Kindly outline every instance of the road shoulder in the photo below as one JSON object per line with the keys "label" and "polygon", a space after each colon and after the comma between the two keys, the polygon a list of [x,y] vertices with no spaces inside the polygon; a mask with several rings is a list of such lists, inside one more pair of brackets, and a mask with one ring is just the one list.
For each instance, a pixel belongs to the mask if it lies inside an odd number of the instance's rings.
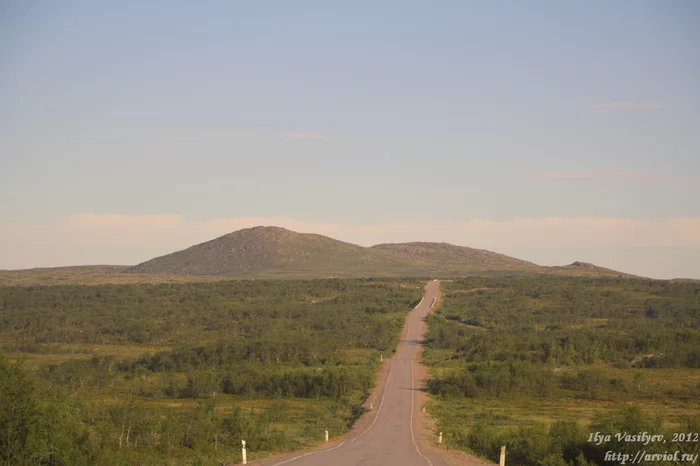
{"label": "road shoulder", "polygon": [[[428,453],[439,457],[449,466],[478,466],[495,464],[466,453],[462,450],[450,449],[438,444],[436,421],[427,411],[423,412],[423,408],[428,403],[429,399],[427,388],[427,382],[429,378],[428,368],[420,362],[423,348],[421,345],[418,354],[418,360],[414,366],[415,370],[416,385],[419,389],[416,398],[416,411],[414,421],[414,427],[420,447]],[[437,299],[434,307],[429,310],[429,315],[440,305],[440,291],[438,287]],[[424,320],[421,325],[421,333],[424,337],[427,330],[427,325]]]}

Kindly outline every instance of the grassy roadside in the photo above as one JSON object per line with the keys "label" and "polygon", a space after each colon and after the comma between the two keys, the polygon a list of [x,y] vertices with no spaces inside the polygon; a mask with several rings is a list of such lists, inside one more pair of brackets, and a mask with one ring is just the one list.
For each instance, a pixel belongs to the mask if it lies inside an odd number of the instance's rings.
{"label": "grassy roadside", "polygon": [[[431,403],[427,406],[448,446],[498,462],[501,444],[508,446],[507,464],[562,465],[605,464],[602,449],[628,448],[624,445],[596,445],[587,441],[589,430],[662,433],[671,443],[672,433],[700,428],[700,370],[695,366],[700,316],[700,287],[696,284],[676,284],[635,280],[600,280],[549,278],[480,279],[474,278],[443,283],[442,305],[429,320],[428,342],[421,358],[430,370]],[[684,452],[698,452],[700,444],[690,442],[666,446]],[[662,446],[649,447],[650,452]]]}
{"label": "grassy roadside", "polygon": [[[4,319],[0,326],[4,355],[12,362],[3,364],[0,381],[8,386],[22,385],[23,376],[34,389],[15,395],[31,404],[35,417],[23,452],[34,452],[57,463],[118,465],[135,464],[220,464],[240,460],[240,439],[246,439],[250,461],[272,454],[310,447],[322,442],[325,429],[334,437],[346,433],[363,410],[362,406],[379,368],[379,352],[395,347],[406,315],[422,296],[422,280],[356,280],[266,281],[84,287],[0,288]],[[54,435],[49,423],[75,434],[70,442],[48,451],[42,448]],[[22,458],[12,464],[31,464],[36,458]],[[17,373],[15,363],[22,360],[22,367]]]}

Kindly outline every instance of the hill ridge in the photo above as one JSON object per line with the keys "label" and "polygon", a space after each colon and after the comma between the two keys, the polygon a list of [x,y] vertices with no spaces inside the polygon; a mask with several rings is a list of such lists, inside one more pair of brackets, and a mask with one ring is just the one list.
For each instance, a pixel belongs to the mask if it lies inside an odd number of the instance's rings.
{"label": "hill ridge", "polygon": [[397,276],[455,276],[481,274],[501,274],[544,273],[596,275],[628,275],[579,261],[568,266],[548,267],[487,250],[454,245],[449,243],[424,241],[397,243],[383,243],[366,247],[314,233],[299,233],[279,226],[256,226],[235,231],[172,253],[157,257],[128,268],[123,273],[192,275],[199,276],[264,277],[296,277],[303,278],[326,277]]}

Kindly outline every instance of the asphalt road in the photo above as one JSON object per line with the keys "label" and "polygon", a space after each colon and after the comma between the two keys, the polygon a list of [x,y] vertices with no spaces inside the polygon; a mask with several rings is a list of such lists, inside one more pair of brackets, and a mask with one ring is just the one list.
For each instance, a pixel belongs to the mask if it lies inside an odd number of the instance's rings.
{"label": "asphalt road", "polygon": [[424,319],[438,293],[439,281],[430,281],[422,301],[409,315],[407,319],[408,326],[406,336],[395,357],[390,360],[390,370],[384,392],[378,390],[378,402],[366,416],[374,416],[368,428],[355,436],[329,444],[326,449],[304,453],[297,453],[263,463],[267,466],[287,465],[297,466],[447,466],[443,460],[431,453],[421,444],[415,423],[415,419],[421,407],[417,400],[417,390],[418,382],[414,365],[418,364],[419,343],[422,339],[425,331]]}

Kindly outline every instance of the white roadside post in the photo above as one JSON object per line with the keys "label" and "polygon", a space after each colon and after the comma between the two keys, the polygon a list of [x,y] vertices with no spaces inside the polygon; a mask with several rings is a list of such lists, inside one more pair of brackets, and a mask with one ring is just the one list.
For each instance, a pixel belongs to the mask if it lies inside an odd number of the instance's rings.
{"label": "white roadside post", "polygon": [[380,362],[383,362],[383,356],[380,352]]}
{"label": "white roadside post", "polygon": [[325,441],[328,442],[329,440],[329,434],[327,430],[325,432]]}
{"label": "white roadside post", "polygon": [[245,440],[242,440],[242,464],[247,464],[246,452],[245,443],[246,443]]}
{"label": "white roadside post", "polygon": [[439,444],[443,443],[442,442],[443,433],[441,431],[439,434]]}
{"label": "white roadside post", "polygon": [[370,403],[370,411],[374,410],[373,409],[373,405],[374,404]]}
{"label": "white roadside post", "polygon": [[501,466],[505,466],[505,458],[506,446],[502,446],[501,449],[500,460],[499,465]]}

